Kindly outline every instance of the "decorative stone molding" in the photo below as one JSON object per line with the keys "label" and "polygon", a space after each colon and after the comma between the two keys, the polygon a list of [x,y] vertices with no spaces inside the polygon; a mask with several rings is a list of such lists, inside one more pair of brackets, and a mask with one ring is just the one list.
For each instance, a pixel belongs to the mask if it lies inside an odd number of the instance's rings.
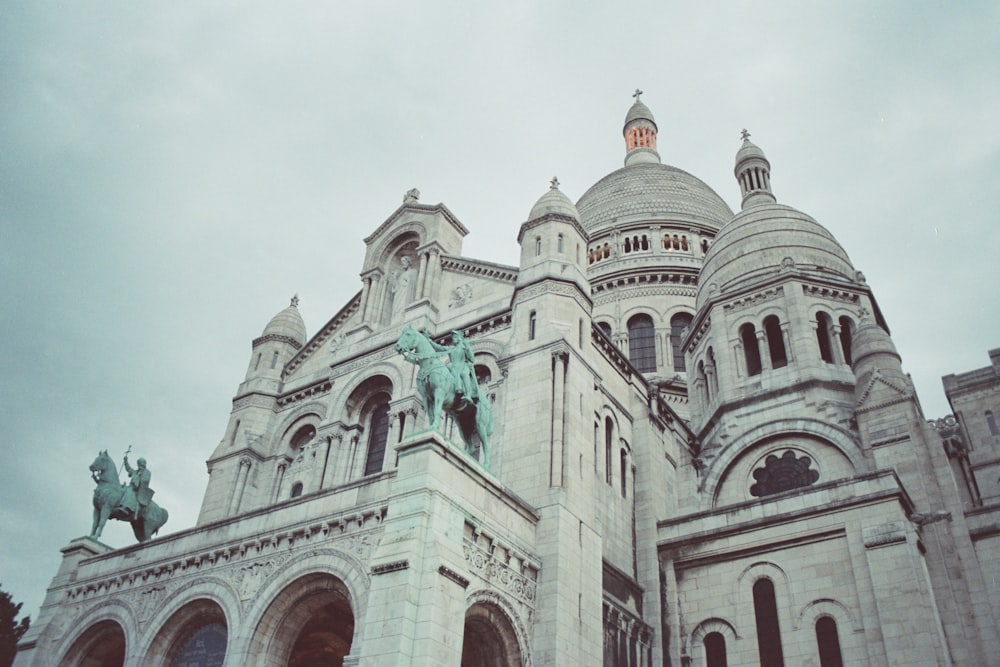
{"label": "decorative stone molding", "polygon": [[[517,572],[506,564],[496,557],[494,545],[488,550],[480,547],[467,538],[463,543],[463,553],[471,571],[484,581],[506,592],[534,609],[537,585],[535,580]],[[521,568],[525,571],[532,570],[531,565]]]}
{"label": "decorative stone molding", "polygon": [[893,544],[906,542],[906,533],[905,526],[900,522],[893,522],[864,528],[862,532],[863,541],[866,548],[875,548]]}
{"label": "decorative stone molding", "polygon": [[604,334],[595,324],[591,332],[591,339],[597,348],[602,351],[607,359],[627,378],[631,377],[632,369],[632,365],[617,347]]}
{"label": "decorative stone molding", "polygon": [[518,273],[518,268],[478,261],[473,261],[462,257],[450,255],[441,255],[441,267],[446,270],[473,276],[482,277],[509,283],[515,283]]}
{"label": "decorative stone molding", "polygon": [[409,562],[406,558],[401,560],[395,561],[374,566],[371,569],[371,575],[380,575],[403,570],[409,568]]}
{"label": "decorative stone molding", "polygon": [[[234,585],[263,570],[255,565],[263,558],[278,567],[291,548],[304,542],[317,545],[326,544],[355,555],[363,562],[367,561],[381,536],[382,522],[388,509],[384,506],[305,524],[290,525],[247,540],[220,544],[210,551],[192,553],[182,558],[133,569],[122,568],[115,576],[83,582],[66,590],[67,601],[88,600],[113,592],[154,584],[167,585],[177,576],[218,570],[220,574],[232,576]],[[240,574],[241,569],[247,569],[248,574]]]}
{"label": "decorative stone molding", "polygon": [[306,387],[298,389],[278,397],[276,401],[278,408],[283,408],[311,397],[328,392],[333,387],[333,381],[329,379],[325,379],[314,383]]}
{"label": "decorative stone molding", "polygon": [[551,279],[547,279],[530,285],[516,292],[514,299],[515,305],[522,302],[543,294],[555,294],[572,298],[583,309],[589,311],[592,307],[592,301],[590,295],[583,292],[580,287],[573,283],[562,282]]}
{"label": "decorative stone molding", "polygon": [[467,588],[469,584],[469,580],[453,570],[443,565],[442,565],[437,569],[440,574],[453,581],[463,588]]}
{"label": "decorative stone molding", "polygon": [[292,337],[280,334],[268,334],[257,338],[252,341],[252,347],[255,348],[264,343],[274,341],[288,344],[292,346],[297,350],[301,348],[302,344]]}
{"label": "decorative stone molding", "polygon": [[858,304],[860,301],[860,296],[855,293],[843,290],[834,289],[827,287],[809,284],[802,285],[804,295],[809,297],[820,298],[841,303]]}
{"label": "decorative stone molding", "polygon": [[277,406],[276,397],[255,392],[239,396],[233,399],[233,412],[250,407],[257,407],[269,410],[275,410]]}
{"label": "decorative stone molding", "polygon": [[723,309],[728,312],[735,312],[784,297],[783,286],[779,286],[737,299],[723,305]]}

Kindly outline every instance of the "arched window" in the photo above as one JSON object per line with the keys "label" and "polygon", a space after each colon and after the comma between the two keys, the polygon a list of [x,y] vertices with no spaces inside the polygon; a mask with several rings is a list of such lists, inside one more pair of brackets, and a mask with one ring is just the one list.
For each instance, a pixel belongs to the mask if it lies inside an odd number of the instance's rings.
{"label": "arched window", "polygon": [[292,487],[290,497],[292,498],[296,498],[302,495],[303,491],[303,486],[302,482],[295,482]]}
{"label": "arched window", "polygon": [[564,251],[564,237],[562,234],[558,234],[557,239],[557,252],[562,255]]}
{"label": "arched window", "polygon": [[612,336],[612,329],[610,323],[606,322],[599,322],[598,327],[610,340]]}
{"label": "arched window", "polygon": [[486,385],[491,382],[492,376],[490,369],[486,366],[481,364],[476,364],[474,367],[474,371],[477,382],[480,385]]}
{"label": "arched window", "polygon": [[820,667],[843,667],[843,663],[838,634],[835,620],[827,615],[817,620],[815,628],[820,661]]}
{"label": "arched window", "polygon": [[770,358],[772,368],[780,368],[787,365],[787,356],[782,333],[778,318],[774,315],[770,315],[764,319],[763,323],[765,334],[767,339]]}
{"label": "arched window", "polygon": [[620,491],[623,498],[627,497],[627,465],[628,456],[626,451],[623,447],[620,451]]}
{"label": "arched window", "polygon": [[827,363],[834,363],[831,344],[832,324],[831,318],[826,312],[821,312],[817,314],[817,340],[821,359]]}
{"label": "arched window", "polygon": [[727,664],[725,637],[719,632],[711,632],[706,634],[703,640],[707,667],[727,667],[728,663]]}
{"label": "arched window", "polygon": [[381,472],[383,463],[389,428],[389,412],[388,397],[383,394],[374,399],[370,414],[368,449],[365,463],[364,476]]}
{"label": "arched window", "polygon": [[612,484],[612,454],[613,432],[613,420],[609,417],[605,417],[605,469],[606,483]]}
{"label": "arched window", "polygon": [[628,323],[629,359],[640,372],[655,372],[656,368],[655,341],[655,333],[652,319],[648,315],[640,314],[631,318]]}
{"label": "arched window", "polygon": [[541,254],[542,242],[540,237],[536,237],[535,242],[535,251],[537,257]]}
{"label": "arched window", "polygon": [[784,667],[783,655],[774,586],[772,580],[765,578],[760,578],[753,585],[753,598],[757,633],[758,649],[761,667]]}
{"label": "arched window", "polygon": [[744,351],[747,372],[748,376],[752,376],[760,374],[762,369],[760,353],[754,325],[750,323],[746,323],[740,327],[739,332]]}
{"label": "arched window", "polygon": [[852,358],[851,353],[852,341],[854,330],[854,324],[852,320],[845,316],[839,317],[840,331],[840,341],[843,352],[843,356],[845,361],[848,365],[852,365]]}
{"label": "arched window", "polygon": [[301,427],[295,432],[290,441],[291,447],[295,449],[299,449],[310,442],[316,435],[316,427],[310,423]]}
{"label": "arched window", "polygon": [[708,384],[708,380],[704,360],[698,362],[696,371],[697,379],[697,384],[703,403],[707,406],[711,400],[711,392]]}
{"label": "arched window", "polygon": [[273,354],[270,366],[271,370],[275,368],[279,357],[279,353],[276,349],[273,353]]}
{"label": "arched window", "polygon": [[535,311],[531,311],[529,315],[528,340],[534,340],[536,335],[536,324],[537,320]]}
{"label": "arched window", "polygon": [[992,411],[986,411],[985,415],[987,423],[991,436],[995,436],[1000,435],[1000,430],[998,430],[998,426],[996,420]]}
{"label": "arched window", "polygon": [[675,372],[686,372],[686,367],[684,353],[682,346],[683,337],[686,331],[690,327],[693,317],[687,313],[678,313],[673,316],[670,321],[671,332],[670,335],[672,354],[673,368]]}

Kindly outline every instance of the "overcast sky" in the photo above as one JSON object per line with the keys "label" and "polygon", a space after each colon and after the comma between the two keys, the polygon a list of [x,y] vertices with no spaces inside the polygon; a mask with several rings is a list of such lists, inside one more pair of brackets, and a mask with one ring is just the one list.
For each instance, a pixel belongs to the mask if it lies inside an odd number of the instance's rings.
{"label": "overcast sky", "polygon": [[[939,377],[988,365],[987,349],[1000,346],[997,287],[1000,217],[993,202],[1000,174],[1000,2],[979,2],[510,2],[473,2],[159,3],[7,2],[0,4],[0,380],[4,464],[0,469],[0,583],[34,617],[60,560],[59,548],[90,531],[92,485],[87,467],[101,448],[119,460],[129,445],[149,462],[156,499],[172,513],[164,534],[194,526],[207,475],[204,463],[224,433],[233,395],[250,359],[251,341],[296,292],[310,336],[359,290],[363,241],[417,186],[423,203],[444,202],[469,229],[464,255],[516,265],[518,228],[554,174],[574,201],[599,178],[623,164],[622,122],[638,86],[657,119],[662,160],[699,176],[738,211],[739,192],[731,170],[743,126],[769,157],[776,198],[811,215],[835,234],[873,289],[929,418],[949,413]],[[117,548],[134,542],[126,523],[112,522],[104,540]]]}

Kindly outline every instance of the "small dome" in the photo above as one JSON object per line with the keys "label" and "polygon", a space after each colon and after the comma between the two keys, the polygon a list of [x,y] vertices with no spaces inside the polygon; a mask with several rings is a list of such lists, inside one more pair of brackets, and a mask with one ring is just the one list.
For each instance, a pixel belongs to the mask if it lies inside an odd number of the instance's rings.
{"label": "small dome", "polygon": [[720,196],[698,178],[678,168],[658,163],[641,163],[624,167],[607,175],[585,192],[577,203],[581,224],[592,234],[622,223],[650,220],[700,223],[718,229],[733,218],[733,212]]}
{"label": "small dome", "polygon": [[269,322],[263,331],[262,336],[276,335],[288,337],[303,345],[306,341],[306,330],[304,322],[297,308],[298,296],[292,298],[290,305],[275,315]]}
{"label": "small dome", "polygon": [[642,119],[647,120],[655,126],[656,125],[655,120],[651,111],[645,104],[637,99],[637,100],[630,108],[626,116],[624,124],[627,127],[633,120]]}
{"label": "small dome", "polygon": [[558,189],[559,184],[557,179],[553,178],[550,189],[540,197],[531,210],[528,217],[528,221],[535,220],[549,214],[556,214],[570,217],[579,222],[580,217],[576,207],[568,197]]}
{"label": "small dome", "polygon": [[749,141],[749,139],[744,139],[742,144],[736,156],[735,161],[737,166],[745,160],[752,158],[758,158],[766,161],[767,159],[762,150],[756,145]]}
{"label": "small dome", "polygon": [[831,233],[811,217],[786,205],[771,203],[755,206],[743,211],[724,226],[705,256],[699,282],[696,308],[701,309],[709,298],[709,294],[719,290],[724,292],[773,275],[784,269],[796,268],[803,271],[854,283],[856,273],[847,254]]}

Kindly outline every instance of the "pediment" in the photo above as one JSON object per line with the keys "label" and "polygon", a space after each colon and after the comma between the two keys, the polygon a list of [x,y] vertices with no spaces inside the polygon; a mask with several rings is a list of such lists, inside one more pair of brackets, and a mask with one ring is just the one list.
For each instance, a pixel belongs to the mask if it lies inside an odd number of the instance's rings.
{"label": "pediment", "polygon": [[911,399],[913,395],[911,388],[894,381],[884,376],[877,368],[872,374],[860,395],[855,407],[855,411],[865,411],[905,401]]}

